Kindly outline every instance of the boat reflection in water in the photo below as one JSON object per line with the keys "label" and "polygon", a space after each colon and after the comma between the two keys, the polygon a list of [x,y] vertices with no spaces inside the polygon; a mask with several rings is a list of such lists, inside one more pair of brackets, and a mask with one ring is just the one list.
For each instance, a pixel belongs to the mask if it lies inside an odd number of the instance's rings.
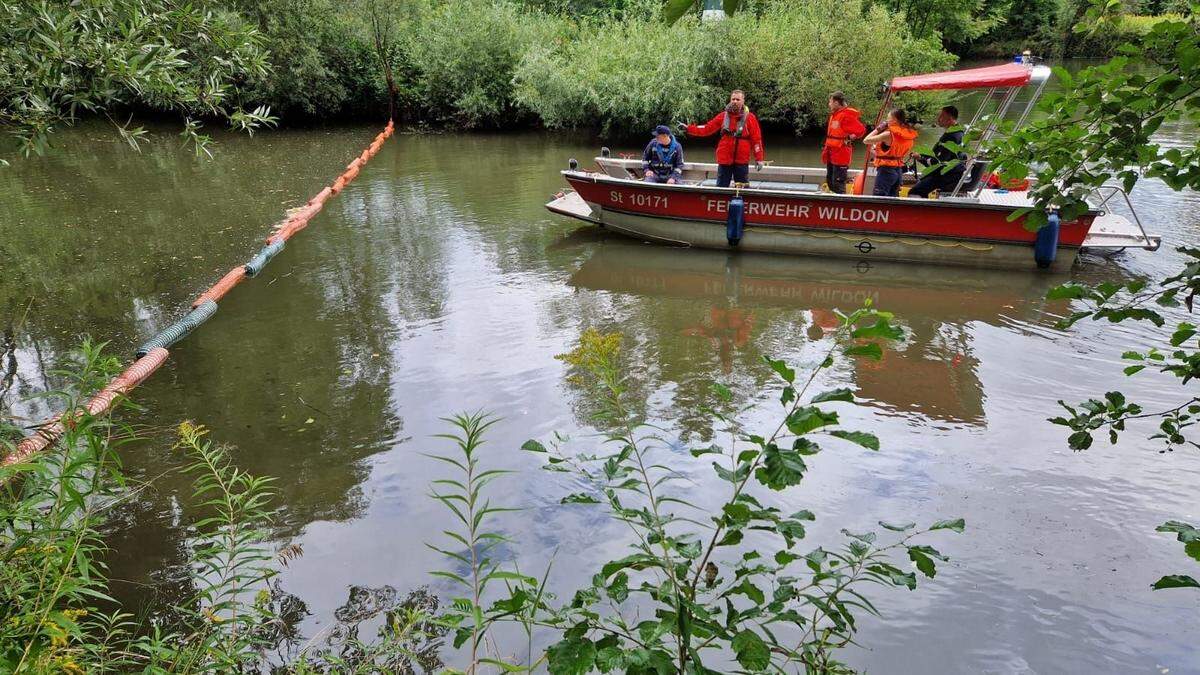
{"label": "boat reflection in water", "polygon": [[984,392],[977,371],[980,362],[973,349],[973,324],[1017,325],[1036,332],[1051,329],[1066,305],[1044,301],[1047,290],[1059,282],[1038,275],[835,259],[797,258],[775,255],[692,250],[681,256],[679,249],[636,243],[613,237],[594,242],[592,255],[569,280],[574,287],[660,298],[711,300],[710,304],[687,307],[678,333],[711,342],[725,372],[731,372],[736,352],[780,347],[765,344],[794,326],[799,338],[818,339],[839,326],[834,310],[850,311],[870,300],[875,307],[895,313],[899,322],[909,329],[909,340],[885,347],[884,360],[856,359],[854,366],[859,395],[901,411],[914,411],[936,420],[980,425],[984,424]]}

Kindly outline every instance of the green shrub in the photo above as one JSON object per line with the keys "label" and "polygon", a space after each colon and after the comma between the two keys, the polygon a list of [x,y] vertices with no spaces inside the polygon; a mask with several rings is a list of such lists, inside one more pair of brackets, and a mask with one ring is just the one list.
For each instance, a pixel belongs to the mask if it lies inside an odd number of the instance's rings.
{"label": "green shrub", "polygon": [[1076,33],[1072,35],[1070,56],[1111,56],[1117,53],[1117,48],[1126,43],[1139,41],[1153,30],[1155,26],[1167,21],[1181,21],[1187,18],[1176,13],[1157,16],[1120,15],[1109,22],[1098,25],[1094,31],[1082,33]]}
{"label": "green shrub", "polygon": [[[178,3],[165,0],[94,0],[86,3],[37,1],[0,2],[0,126],[8,126],[26,155],[47,150],[49,134],[59,125],[73,123],[80,113],[107,114],[129,108],[171,112],[187,119],[185,134],[201,152],[208,139],[196,133],[199,118],[223,119],[236,128],[248,130],[272,121],[264,108],[248,112],[241,107],[242,84],[269,75],[261,36],[242,14],[205,3]],[[118,126],[124,138],[136,147],[143,130]]]}
{"label": "green shrub", "polygon": [[509,126],[520,123],[527,113],[516,106],[513,96],[513,76],[522,55],[534,46],[551,43],[566,27],[565,22],[554,17],[526,12],[509,3],[468,0],[439,6],[424,12],[405,46],[409,62],[416,73],[417,105],[423,107],[438,121],[455,122],[466,128]]}
{"label": "green shrub", "polygon": [[[895,76],[952,67],[956,57],[943,50],[937,38],[914,38],[905,31],[903,19],[880,6],[867,6],[859,0],[817,0],[801,4],[777,3],[760,17],[737,15],[721,28],[728,34],[717,42],[728,49],[721,61],[721,89],[745,88],[763,122],[793,125],[797,130],[822,125],[828,113],[827,104],[829,93],[841,89],[852,104],[869,117],[879,104],[883,83]],[[914,97],[911,106],[929,97]]]}
{"label": "green shrub", "polygon": [[718,103],[723,95],[705,81],[704,66],[709,48],[704,30],[696,24],[679,23],[669,30],[658,23],[626,21],[599,25],[574,41],[555,48],[549,45],[536,46],[527,53],[518,67],[514,78],[517,100],[537,115],[547,127],[599,126],[604,132],[635,133],[675,119],[696,119]]}
{"label": "green shrub", "polygon": [[820,124],[827,114],[828,93],[842,89],[860,108],[871,109],[877,102],[881,84],[894,75],[949,67],[955,60],[933,39],[912,39],[897,16],[878,6],[864,9],[860,1],[817,0],[804,4],[780,3],[771,5],[760,15],[741,13],[715,25],[683,20],[668,30],[647,21],[595,25],[573,43],[563,46],[546,45],[529,51],[516,71],[517,99],[551,127],[594,126],[606,131],[637,132],[673,118],[704,119],[721,108],[729,89],[745,89],[750,106],[763,123],[794,125],[799,129]]}

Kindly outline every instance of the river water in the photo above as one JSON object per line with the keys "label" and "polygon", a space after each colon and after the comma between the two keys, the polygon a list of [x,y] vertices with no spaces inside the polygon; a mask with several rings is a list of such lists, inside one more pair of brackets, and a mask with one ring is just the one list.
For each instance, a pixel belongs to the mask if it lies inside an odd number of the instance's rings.
{"label": "river water", "polygon": [[[517,542],[507,551],[528,571],[555,559],[554,587],[564,593],[589,578],[601,556],[621,555],[626,533],[588,509],[556,504],[580,485],[544,471],[518,445],[559,430],[587,441],[589,404],[558,359],[588,327],[622,331],[638,387],[673,437],[699,442],[710,381],[726,382],[741,400],[763,402],[749,420],[764,427],[774,414],[765,354],[810,366],[834,308],[853,309],[867,298],[896,313],[912,338],[876,363],[842,362],[821,384],[852,386],[866,404],[842,413],[884,440],[880,453],[838,447],[815,457],[804,485],[770,498],[785,508],[809,508],[818,515],[806,546],[839,544],[838,529],[865,530],[877,522],[966,517],[967,533],[930,539],[953,559],[914,592],[881,589],[872,594],[884,617],[864,621],[851,665],[876,673],[1039,672],[1200,673],[1200,606],[1194,591],[1150,591],[1158,576],[1195,569],[1176,541],[1153,530],[1166,519],[1197,519],[1198,453],[1159,454],[1143,426],[1081,454],[1068,450],[1063,430],[1046,422],[1060,400],[1077,401],[1119,386],[1149,409],[1174,401],[1176,382],[1147,373],[1124,380],[1120,352],[1164,342],[1166,333],[1146,326],[1081,325],[1069,333],[1053,327],[1070,306],[1043,298],[1056,283],[1160,277],[1179,266],[1173,245],[1193,242],[1200,225],[1199,198],[1147,182],[1136,189],[1138,212],[1167,244],[1162,251],[1083,258],[1070,275],[1058,276],[679,250],[611,237],[543,210],[569,157],[590,158],[595,142],[545,134],[397,136],[259,277],[234,290],[213,319],[174,349],[166,367],[136,392],[145,409],[124,419],[142,425],[146,440],[123,450],[128,470],[150,486],[117,515],[110,532],[115,593],[132,609],[182,597],[191,508],[180,456],[170,450],[170,428],[184,418],[207,424],[242,469],[275,477],[280,511],[275,545],[300,544],[304,553],[282,573],[281,586],[308,605],[300,630],[310,636],[327,627],[352,586],[441,589],[428,572],[445,564],[426,547],[450,521],[426,494],[443,469],[420,453],[447,449],[441,416],[484,409],[499,416],[484,461],[517,471],[497,484],[496,501],[525,509],[496,523]],[[0,326],[12,336],[0,365],[0,411],[36,420],[48,410],[27,396],[56,382],[52,374],[84,333],[106,340],[120,356],[180,315],[193,297],[256,248],[272,222],[321,188],[378,130],[366,127],[264,133],[252,139],[220,134],[215,159],[201,162],[180,150],[171,129],[156,130],[141,155],[119,144],[103,126],[86,125],[57,135],[61,150],[0,170]],[[817,163],[815,142],[772,138],[767,152],[780,163]],[[707,499],[717,487],[700,463],[684,470]],[[1190,143],[1192,130],[1170,129],[1167,138]],[[709,145],[690,143],[692,158],[707,156]]]}

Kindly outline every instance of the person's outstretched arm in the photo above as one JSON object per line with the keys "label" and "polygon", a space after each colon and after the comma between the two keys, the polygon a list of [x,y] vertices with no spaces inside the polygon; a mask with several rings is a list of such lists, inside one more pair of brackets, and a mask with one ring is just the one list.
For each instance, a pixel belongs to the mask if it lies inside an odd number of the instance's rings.
{"label": "person's outstretched arm", "polygon": [[710,121],[703,125],[687,124],[687,133],[692,136],[703,137],[712,135],[718,132],[721,128],[725,113],[723,111],[716,114]]}

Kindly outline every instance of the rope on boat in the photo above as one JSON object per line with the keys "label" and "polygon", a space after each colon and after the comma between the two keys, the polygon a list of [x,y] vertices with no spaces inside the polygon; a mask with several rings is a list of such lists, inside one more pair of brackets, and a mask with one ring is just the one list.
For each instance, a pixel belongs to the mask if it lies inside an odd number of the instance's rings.
{"label": "rope on boat", "polygon": [[302,207],[289,215],[266,239],[266,245],[245,264],[231,270],[194,300],[189,313],[141,345],[135,352],[136,360],[91,398],[84,407],[57,417],[38,426],[33,433],[18,443],[13,451],[0,459],[0,467],[22,462],[56,442],[79,417],[85,414],[96,416],[107,414],[116,402],[152,375],[169,357],[168,349],[217,312],[219,301],[245,278],[257,276],[271,259],[283,249],[286,241],[308,225],[330,197],[339,193],[357,177],[362,166],[378,153],[385,141],[394,134],[394,124],[390,121],[361,154],[355,158],[330,186],[325,187]]}

